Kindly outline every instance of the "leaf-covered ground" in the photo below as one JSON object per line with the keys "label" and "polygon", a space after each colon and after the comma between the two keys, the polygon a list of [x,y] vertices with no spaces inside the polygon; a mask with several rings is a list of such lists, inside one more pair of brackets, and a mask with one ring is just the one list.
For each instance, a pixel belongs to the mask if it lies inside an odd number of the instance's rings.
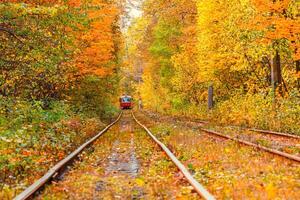
{"label": "leaf-covered ground", "polygon": [[213,137],[205,133],[200,132],[198,129],[180,125],[174,121],[166,123],[159,122],[155,122],[151,119],[140,113],[139,112],[138,118],[148,125],[155,135],[159,137],[185,164],[193,172],[196,179],[207,187],[217,198],[226,199],[298,199],[300,195],[300,168],[299,164],[247,146],[240,145],[235,142]]}
{"label": "leaf-covered ground", "polygon": [[82,154],[80,159],[69,172],[66,173],[62,181],[56,182],[46,188],[46,190],[37,199],[198,199],[199,197],[192,189],[192,188],[184,179],[173,164],[161,150],[137,124],[133,120],[129,113],[125,113],[120,122],[100,138],[96,142],[90,149]]}
{"label": "leaf-covered ground", "polygon": [[52,109],[46,110],[42,108],[39,101],[35,105],[17,100],[13,102],[1,100],[0,111],[0,199],[11,199],[39,178],[52,166],[71,152],[80,145],[97,133],[104,125],[99,118],[93,118],[75,113],[65,103],[56,102]]}

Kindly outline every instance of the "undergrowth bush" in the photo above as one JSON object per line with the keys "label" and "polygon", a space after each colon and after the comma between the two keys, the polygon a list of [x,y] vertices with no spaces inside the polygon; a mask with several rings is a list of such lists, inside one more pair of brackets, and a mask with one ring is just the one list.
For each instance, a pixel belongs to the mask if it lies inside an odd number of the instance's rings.
{"label": "undergrowth bush", "polygon": [[226,101],[219,103],[214,110],[210,113],[209,118],[212,121],[223,124],[230,124],[248,127],[255,127],[265,129],[288,132],[300,134],[300,101],[297,92],[293,92],[289,97],[281,98],[277,98],[276,103],[271,95],[265,96],[260,94],[240,96],[235,96]]}
{"label": "undergrowth bush", "polygon": [[161,111],[164,113],[179,116],[184,116],[206,120],[219,125],[234,125],[248,127],[253,127],[270,130],[293,133],[300,135],[300,97],[299,91],[295,90],[290,92],[289,97],[277,97],[275,102],[272,94],[267,95],[259,94],[236,95],[226,100],[221,100],[215,103],[214,109],[210,110],[207,109],[207,104],[205,101],[201,105],[197,105],[186,104],[178,109],[174,108]]}

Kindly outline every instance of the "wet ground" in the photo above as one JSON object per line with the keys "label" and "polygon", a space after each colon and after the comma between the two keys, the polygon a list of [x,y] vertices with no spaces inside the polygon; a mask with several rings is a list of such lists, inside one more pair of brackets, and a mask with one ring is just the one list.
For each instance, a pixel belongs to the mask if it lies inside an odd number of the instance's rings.
{"label": "wet ground", "polygon": [[[126,113],[127,117],[122,118],[119,124],[119,133],[121,138],[123,133],[124,134],[130,134],[130,140],[127,140],[125,143],[121,144],[121,143],[120,139],[116,139],[114,143],[113,144],[112,151],[108,158],[109,160],[108,165],[105,170],[105,174],[106,176],[113,175],[117,173],[123,173],[128,175],[133,178],[134,178],[138,175],[139,169],[140,167],[139,162],[136,156],[135,149],[134,132],[134,128],[133,121],[128,116]],[[122,148],[122,144],[126,147]]]}
{"label": "wet ground", "polygon": [[199,197],[193,190],[191,186],[187,183],[174,165],[161,150],[134,121],[129,111],[125,111],[120,121],[101,137],[89,149],[82,153],[79,160],[74,165],[72,169],[64,176],[63,180],[56,182],[48,186],[45,190],[37,199],[199,199]]}

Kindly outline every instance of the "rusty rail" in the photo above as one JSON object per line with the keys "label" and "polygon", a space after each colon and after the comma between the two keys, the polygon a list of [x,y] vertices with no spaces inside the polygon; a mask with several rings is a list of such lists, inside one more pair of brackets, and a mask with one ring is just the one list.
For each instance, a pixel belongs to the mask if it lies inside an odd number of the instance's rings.
{"label": "rusty rail", "polygon": [[215,199],[213,195],[212,195],[198,182],[197,182],[185,167],[175,156],[166,146],[155,137],[147,127],[140,123],[132,112],[132,115],[134,119],[140,126],[144,128],[144,129],[148,134],[161,148],[167,155],[177,167],[183,174],[188,181],[193,187],[197,193],[205,199],[209,200],[213,200]]}
{"label": "rusty rail", "polygon": [[[291,138],[300,139],[300,136],[298,135],[293,134],[289,133],[285,133],[274,131],[269,130],[265,130],[248,127],[249,128],[234,125],[230,125],[229,127],[233,127],[243,129],[241,130],[246,130],[253,131],[258,133],[262,133],[271,135],[275,135],[285,137]],[[189,122],[197,123],[202,124],[207,124],[211,123],[209,121],[197,120],[190,120],[188,119]],[[178,121],[186,121],[186,118],[182,118],[178,119],[175,117],[171,117],[174,119]],[[151,118],[153,118],[152,117],[148,115],[145,111],[140,111],[144,114]]]}
{"label": "rusty rail", "polygon": [[28,199],[34,195],[37,192],[47,183],[55,176],[57,175],[59,171],[70,163],[70,161],[74,160],[83,150],[94,142],[104,133],[110,129],[114,124],[118,122],[122,115],[122,111],[116,120],[109,125],[104,128],[104,129],[91,139],[82,145],[77,149],[65,158],[59,162],[53,167],[42,177],[30,186],[17,196],[13,199],[18,200],[24,200]]}
{"label": "rusty rail", "polygon": [[283,133],[274,131],[264,130],[252,128],[251,128],[247,130],[252,131],[254,131],[255,132],[267,134],[280,136],[287,137],[291,138],[300,139],[300,136],[287,133]]}
{"label": "rusty rail", "polygon": [[254,147],[259,149],[273,154],[276,155],[298,162],[300,162],[300,157],[293,155],[280,151],[273,149],[265,147],[261,145],[246,141],[232,137],[228,136],[218,132],[211,130],[201,128],[200,130],[210,134],[234,141],[245,145]]}

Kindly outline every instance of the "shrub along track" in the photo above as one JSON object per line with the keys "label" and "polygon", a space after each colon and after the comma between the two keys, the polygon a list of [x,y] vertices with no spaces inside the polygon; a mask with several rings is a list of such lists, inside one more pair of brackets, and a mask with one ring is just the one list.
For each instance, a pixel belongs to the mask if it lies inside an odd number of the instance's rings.
{"label": "shrub along track", "polygon": [[[140,198],[153,199],[172,199],[176,198],[187,199],[199,199],[197,192],[207,199],[214,199],[200,184],[196,182],[186,169],[182,169],[183,165],[174,157],[168,158],[167,155],[170,157],[171,152],[161,152],[165,147],[162,143],[156,144],[133,120],[131,113],[126,111],[118,122],[109,130],[82,152],[78,150],[80,153],[79,157],[72,168],[54,180],[50,177],[56,175],[55,170],[49,171],[54,173],[49,177],[52,181],[41,194],[34,197],[38,199],[136,199]],[[32,194],[39,190],[41,186],[48,182],[47,181],[34,183],[36,187],[31,187]],[[19,195],[16,199],[25,199],[31,195]],[[187,182],[192,183],[193,187]],[[179,168],[183,173],[179,172]]]}
{"label": "shrub along track", "polygon": [[246,145],[241,145],[236,141],[228,140],[210,133],[199,131],[200,125],[191,125],[182,121],[178,123],[174,120],[169,120],[166,124],[162,120],[154,121],[142,113],[137,113],[138,118],[151,129],[153,133],[171,149],[178,158],[193,172],[197,180],[205,185],[217,198],[254,199],[273,199],[277,197],[280,199],[298,199],[300,195],[300,170],[299,163],[264,151],[257,151],[257,148],[250,147]]}

